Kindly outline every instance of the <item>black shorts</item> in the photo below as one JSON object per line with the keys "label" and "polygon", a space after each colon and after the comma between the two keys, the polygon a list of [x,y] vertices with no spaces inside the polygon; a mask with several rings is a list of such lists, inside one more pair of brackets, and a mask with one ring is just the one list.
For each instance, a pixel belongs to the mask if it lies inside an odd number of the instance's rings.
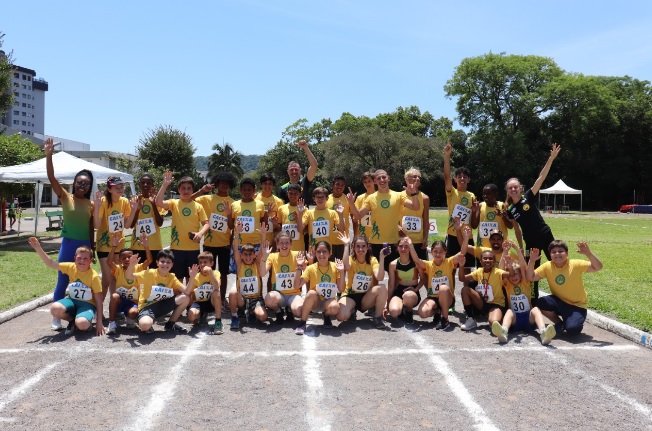
{"label": "black shorts", "polygon": [[331,251],[332,249],[331,255],[329,260],[334,262],[335,258],[339,259],[342,259],[346,245],[342,244],[337,244],[339,245],[331,245]]}
{"label": "black shorts", "polygon": [[[458,241],[456,236],[451,235],[447,235],[446,240],[446,248],[447,246],[446,256],[447,258],[455,255],[461,251],[461,247]],[[473,268],[475,265],[475,256],[467,252],[465,256],[466,259],[464,268]],[[474,241],[471,237],[468,242],[469,245],[474,245]]]}
{"label": "black shorts", "polygon": [[210,300],[207,301],[195,302],[189,307],[192,309],[199,309],[201,314],[213,312],[216,310]]}
{"label": "black shorts", "polygon": [[506,307],[498,305],[499,304],[487,303],[482,297],[483,301],[483,305],[481,309],[476,309],[479,313],[483,315],[487,315],[491,312],[496,309],[500,309],[503,315],[504,315],[506,311]]}
{"label": "black shorts", "polygon": [[[391,301],[391,298],[398,297],[402,299],[403,294],[405,290],[406,289],[414,287],[415,286],[406,286],[398,285],[394,290],[390,299]],[[417,303],[418,305],[421,301],[421,298],[420,293],[418,290],[416,293],[418,298]]]}
{"label": "black shorts", "polygon": [[183,282],[183,278],[189,278],[189,269],[193,264],[198,264],[198,260],[199,250],[172,250],[174,254],[174,259],[172,271],[179,280]]}
{"label": "black shorts", "polygon": [[[99,259],[107,258],[109,254],[109,252],[98,252],[100,251],[96,252],[98,260]],[[117,253],[116,254],[117,256]]]}
{"label": "black shorts", "polygon": [[[391,250],[389,255],[385,256],[384,263],[384,267],[385,271],[388,271],[389,265],[391,262],[399,257],[397,246],[396,244],[390,244]],[[371,244],[372,255],[380,262],[380,254],[383,248],[383,244]]]}
{"label": "black shorts", "polygon": [[[152,261],[149,265],[150,270],[151,269],[156,269],[157,265],[156,258],[160,250],[150,250],[151,255],[153,260]],[[140,263],[141,263],[145,262],[146,258],[146,254],[145,250],[133,250],[133,253],[138,255],[139,257],[140,255]]]}
{"label": "black shorts", "polygon": [[159,317],[164,316],[175,309],[177,305],[175,301],[175,297],[171,297],[160,301],[155,302],[139,310],[137,319],[141,320],[139,319],[146,316],[155,319]]}
{"label": "black shorts", "polygon": [[437,297],[427,297],[426,300],[430,300],[434,301],[438,309],[441,311],[441,307],[440,305],[439,298]]}
{"label": "black shorts", "polygon": [[226,276],[225,275],[229,274],[229,267],[231,248],[230,246],[216,247],[204,246],[204,251],[210,251],[214,258],[214,263],[213,270],[216,266],[222,276]]}
{"label": "black shorts", "polygon": [[355,310],[357,310],[363,312],[362,307],[362,300],[364,296],[367,292],[363,293],[357,293],[348,295],[345,297],[352,299],[355,303]]}

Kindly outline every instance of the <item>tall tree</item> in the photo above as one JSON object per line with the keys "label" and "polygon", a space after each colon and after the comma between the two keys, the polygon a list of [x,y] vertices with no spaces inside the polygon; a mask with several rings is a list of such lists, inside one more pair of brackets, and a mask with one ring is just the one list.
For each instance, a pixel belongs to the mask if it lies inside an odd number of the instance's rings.
{"label": "tall tree", "polygon": [[231,172],[238,178],[242,177],[244,172],[241,166],[242,160],[242,154],[234,149],[229,142],[222,145],[215,143],[212,148],[215,152],[209,156],[208,163],[208,177],[209,179],[218,172]]}
{"label": "tall tree", "polygon": [[[3,50],[0,54],[0,120],[4,117],[7,111],[11,108],[13,103],[12,79],[11,75],[12,71],[11,51],[8,55]],[[0,31],[0,50],[2,47],[5,34]],[[2,134],[6,128],[0,124],[0,134]]]}
{"label": "tall tree", "polygon": [[[0,167],[17,165],[34,161],[44,157],[43,153],[39,147],[28,139],[21,137],[19,133],[12,135],[0,135]],[[0,182],[0,196],[4,198],[26,194],[31,194],[34,190],[34,184],[20,184]]]}
{"label": "tall tree", "polygon": [[141,165],[143,169],[157,168],[173,171],[177,179],[183,176],[198,177],[194,165],[194,158],[195,148],[192,144],[192,138],[187,134],[168,125],[161,126],[148,130],[140,140],[136,150]]}

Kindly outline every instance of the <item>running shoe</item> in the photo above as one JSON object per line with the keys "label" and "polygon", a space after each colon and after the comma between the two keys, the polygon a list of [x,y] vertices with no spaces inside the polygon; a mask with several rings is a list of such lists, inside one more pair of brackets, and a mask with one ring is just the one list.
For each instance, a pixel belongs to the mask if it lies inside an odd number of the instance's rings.
{"label": "running shoe", "polygon": [[199,326],[206,326],[208,323],[208,313],[204,312],[200,314],[200,317],[198,322]]}
{"label": "running shoe", "polygon": [[112,322],[109,322],[108,328],[106,332],[107,335],[115,334],[117,330],[117,325],[115,321],[110,321]]}
{"label": "running shoe", "polygon": [[323,320],[323,324],[324,328],[333,328],[331,317],[329,316],[324,315]]}
{"label": "running shoe", "polygon": [[126,317],[125,320],[125,326],[128,328],[134,328],[136,325],[135,320],[128,317]]}
{"label": "running shoe", "polygon": [[372,325],[377,329],[386,329],[386,326],[382,318],[383,317],[373,317],[372,320]]}
{"label": "running shoe", "polygon": [[239,329],[239,317],[237,316],[232,316],[230,325],[232,330],[236,330]]}
{"label": "running shoe", "polygon": [[475,329],[477,326],[477,324],[475,320],[471,317],[470,317],[466,319],[465,323],[462,324],[460,328],[464,331],[469,331]]}
{"label": "running shoe", "polygon": [[68,336],[72,335],[74,333],[75,329],[75,324],[74,320],[71,320],[68,324],[65,330],[65,335]]}
{"label": "running shoe", "polygon": [[306,330],[306,325],[302,323],[300,323],[295,329],[295,334],[298,335],[304,335],[304,334]]}
{"label": "running shoe", "polygon": [[369,309],[364,313],[366,315],[364,316],[373,317],[375,314],[375,307],[373,307]]}
{"label": "running shoe", "polygon": [[219,335],[223,334],[223,325],[221,321],[222,320],[215,320],[215,321],[213,325],[213,334],[215,335]]}
{"label": "running shoe", "polygon": [[413,312],[412,310],[408,310],[405,308],[403,308],[403,312],[402,313],[406,324],[412,324],[414,321],[413,316]]}
{"label": "running shoe", "polygon": [[285,307],[285,320],[289,322],[290,322],[294,321],[294,316],[292,312],[290,307]]}
{"label": "running shoe", "polygon": [[280,310],[275,313],[276,315],[275,323],[280,324],[282,324],[284,321],[284,315],[283,310],[279,309]]}
{"label": "running shoe", "polygon": [[349,322],[353,322],[357,321],[357,310],[353,309],[347,321]]}
{"label": "running shoe", "polygon": [[546,328],[542,330],[540,334],[542,345],[548,345],[551,341],[556,335],[556,330],[554,325],[550,324],[546,326]]}
{"label": "running shoe", "polygon": [[507,336],[508,332],[498,321],[494,321],[491,326],[492,333],[498,338],[499,343],[503,344],[507,342],[508,340]]}
{"label": "running shoe", "polygon": [[437,325],[435,327],[436,330],[440,330],[444,331],[450,328],[450,324],[448,320],[448,319],[442,317],[439,321]]}
{"label": "running shoe", "polygon": [[171,322],[167,321],[164,327],[167,332],[175,332],[179,334],[186,334],[188,331],[184,328],[179,325],[175,322]]}
{"label": "running shoe", "polygon": [[62,323],[60,318],[53,318],[52,321],[51,329],[55,331],[59,331],[63,329]]}

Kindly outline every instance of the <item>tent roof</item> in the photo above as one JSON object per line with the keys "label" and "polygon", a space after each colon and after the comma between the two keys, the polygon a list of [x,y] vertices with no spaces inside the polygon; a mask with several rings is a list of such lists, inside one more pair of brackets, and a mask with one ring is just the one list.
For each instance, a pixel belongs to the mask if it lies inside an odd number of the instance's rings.
{"label": "tent roof", "polygon": [[[53,155],[53,162],[55,170],[55,175],[58,181],[63,184],[71,184],[74,180],[75,175],[82,169],[87,169],[93,173],[94,180],[96,184],[106,181],[109,176],[120,176],[126,182],[133,183],[133,175],[108,168],[84,160],[73,156],[65,152],[59,152]],[[46,159],[44,158],[32,162],[19,165],[4,167],[0,167],[0,182],[29,183],[34,183],[38,182],[49,183],[46,170]]]}
{"label": "tent roof", "polygon": [[573,189],[567,185],[560,178],[556,184],[549,188],[539,190],[539,193],[548,194],[582,194],[582,190]]}

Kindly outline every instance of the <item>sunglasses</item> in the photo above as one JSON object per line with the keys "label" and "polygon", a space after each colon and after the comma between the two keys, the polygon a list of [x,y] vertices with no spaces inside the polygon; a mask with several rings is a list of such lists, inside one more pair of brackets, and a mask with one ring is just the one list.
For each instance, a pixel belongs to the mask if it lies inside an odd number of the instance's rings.
{"label": "sunglasses", "polygon": [[88,187],[92,184],[90,182],[82,181],[77,181],[76,184],[79,187]]}

